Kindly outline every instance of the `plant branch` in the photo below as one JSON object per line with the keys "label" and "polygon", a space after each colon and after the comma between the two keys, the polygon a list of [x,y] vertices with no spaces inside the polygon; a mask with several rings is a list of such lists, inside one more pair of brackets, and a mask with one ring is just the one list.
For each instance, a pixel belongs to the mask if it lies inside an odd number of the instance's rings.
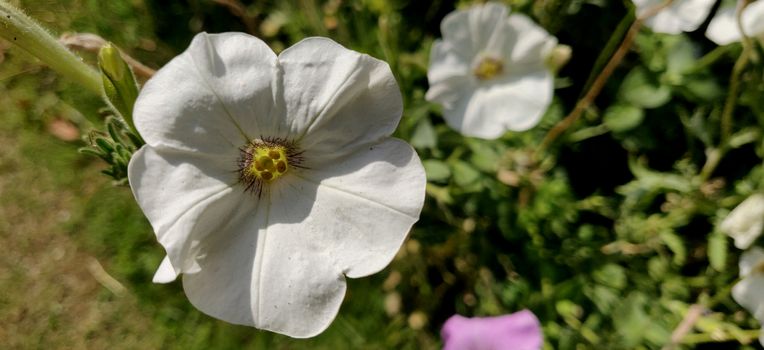
{"label": "plant branch", "polygon": [[650,8],[636,18],[629,28],[623,40],[608,62],[593,82],[587,92],[578,102],[572,111],[549,131],[540,145],[539,152],[546,150],[554,140],[558,137],[579,119],[584,111],[591,105],[602,90],[610,77],[615,70],[620,64],[632,45],[635,38],[642,26],[645,20],[653,16],[667,6],[671,4],[672,0],[669,0]]}

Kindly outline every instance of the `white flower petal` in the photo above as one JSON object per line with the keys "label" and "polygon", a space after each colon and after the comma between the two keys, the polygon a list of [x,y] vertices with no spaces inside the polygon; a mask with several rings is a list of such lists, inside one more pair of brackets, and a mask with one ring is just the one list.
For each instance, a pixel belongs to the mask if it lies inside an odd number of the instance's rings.
{"label": "white flower petal", "polygon": [[[268,205],[267,200],[259,202],[252,198],[241,202],[231,221],[236,223],[220,227],[214,235],[210,235],[199,244],[203,254],[197,258],[198,270],[183,275],[183,287],[188,298],[195,307],[207,314],[231,323],[262,328],[262,323],[258,320],[259,310],[254,309],[260,297],[260,276],[267,272],[260,269],[262,252],[267,250],[260,241],[265,236],[268,225]],[[287,251],[273,253],[292,254]]]}
{"label": "white flower petal", "polygon": [[200,33],[193,40],[189,48],[166,65],[145,85],[135,104],[134,118],[137,129],[150,147],[169,148],[212,154],[224,154],[234,152],[247,141],[247,137],[256,137],[280,128],[275,123],[283,119],[276,117],[281,112],[275,104],[273,83],[278,73],[278,68],[275,55],[265,43],[254,37],[239,33],[212,34]]}
{"label": "white flower petal", "polygon": [[[319,169],[309,169],[297,175],[307,182],[318,185],[318,190],[310,217],[303,225],[292,228],[299,235],[306,235],[312,239],[308,244],[314,249],[330,252],[337,265],[349,277],[354,278],[373,274],[385,267],[392,259],[412,226],[417,220],[423,205],[426,180],[424,170],[417,155],[411,147],[403,141],[391,138],[381,143],[373,145],[336,162],[333,166]],[[290,199],[298,194],[289,194]],[[288,205],[281,210],[290,210]]]}
{"label": "white flower petal", "polygon": [[705,34],[708,39],[719,45],[726,45],[735,42],[739,42],[741,39],[741,35],[736,22],[736,8],[733,6],[731,7],[720,8],[710,22]]}
{"label": "white flower petal", "polygon": [[291,128],[301,148],[315,150],[325,154],[341,154],[363,144],[374,142],[390,135],[396,128],[402,114],[402,98],[396,81],[386,62],[349,50],[329,39],[323,38],[307,38],[279,54],[279,61],[284,70],[284,98],[286,102],[286,113],[292,124]]}
{"label": "white flower petal", "polygon": [[734,300],[739,304],[751,312],[760,322],[764,323],[764,294],[761,293],[764,289],[764,270],[761,269],[764,267],[764,249],[755,247],[742,254],[739,264],[741,280],[733,288],[731,293]]}
{"label": "white flower petal", "polygon": [[[708,15],[716,0],[676,0],[652,17],[648,18],[644,23],[655,32],[669,34],[678,34],[682,32],[690,32],[695,30],[701,25]],[[637,15],[641,16],[654,7],[663,3],[663,0],[632,0],[637,7]]]}
{"label": "white flower petal", "polygon": [[149,220],[160,243],[164,246],[171,261],[177,272],[187,272],[194,269],[198,242],[208,234],[227,221],[231,213],[237,210],[235,203],[243,194],[240,188],[231,188],[237,181],[233,159],[226,162],[215,157],[169,150],[158,151],[150,147],[143,147],[133,155],[128,168],[128,175],[133,193],[139,205]]}
{"label": "white flower petal", "polygon": [[758,38],[762,38],[764,35],[764,2],[760,1],[756,1],[745,7],[741,17],[741,24],[746,34],[751,37]]}
{"label": "white flower petal", "polygon": [[159,266],[152,280],[153,283],[159,283],[161,284],[173,282],[177,278],[178,274],[175,270],[168,256],[165,256]]}
{"label": "white flower petal", "polygon": [[732,210],[719,226],[720,230],[733,238],[736,247],[740,249],[746,249],[761,235],[764,230],[764,194],[754,194],[749,197]]}
{"label": "white flower petal", "polygon": [[502,45],[504,50],[503,56],[507,58],[506,71],[507,74],[520,74],[534,70],[543,69],[547,58],[557,43],[557,39],[549,34],[541,27],[535,23],[527,16],[520,14],[511,14],[507,20],[508,30],[505,41]]}
{"label": "white flower petal", "polygon": [[755,318],[761,322],[764,322],[764,294],[762,294],[762,290],[764,290],[764,274],[759,273],[745,278],[736,284],[732,289],[731,295],[735,301],[749,311]]}
{"label": "white flower petal", "polygon": [[[236,224],[204,242],[206,255],[199,260],[200,271],[184,276],[184,287],[189,298],[195,306],[206,313],[233,323],[251,325],[297,337],[308,337],[320,333],[335,317],[345,291],[343,273],[350,277],[362,277],[379,271],[391,261],[420,212],[424,201],[423,190],[426,183],[423,167],[412,148],[400,140],[390,139],[339,160],[331,168],[306,170],[274,183],[262,207],[244,225]],[[252,208],[241,208],[252,213]]]}
{"label": "white flower petal", "polygon": [[547,71],[539,71],[534,74],[528,74],[508,78],[506,82],[493,84],[482,87],[469,96],[461,100],[456,109],[444,111],[444,117],[449,126],[459,131],[464,135],[489,139],[495,139],[503,135],[506,130],[519,131],[524,131],[536,125],[544,114],[551,102],[553,93],[553,75]]}
{"label": "white flower petal", "polygon": [[254,326],[300,338],[313,336],[324,330],[336,316],[346,289],[343,273],[350,277],[361,277],[377,272],[391,261],[412,225],[417,219],[423,203],[423,189],[426,182],[424,172],[418,158],[409,145],[391,138],[364,152],[351,155],[336,164],[333,169],[310,170],[273,184],[267,200],[244,225],[231,226],[232,232],[221,232],[220,239],[210,237],[205,256],[199,260],[200,272],[184,275],[184,289],[195,306],[206,313],[230,322]]}
{"label": "white flower petal", "polygon": [[503,35],[503,25],[507,15],[508,11],[505,5],[495,2],[489,2],[464,11],[455,11],[447,15],[441,22],[441,33],[444,41],[454,43],[453,49],[464,58],[470,60],[474,57],[482,50],[486,48],[495,35]]}
{"label": "white flower petal", "polygon": [[[744,252],[741,257],[739,263],[740,277],[746,277],[756,272],[758,268],[764,264],[764,249],[758,247],[754,247]],[[764,273],[764,271],[758,271],[758,273]]]}
{"label": "white flower petal", "polygon": [[474,89],[476,83],[475,79],[471,77],[472,73],[472,61],[464,59],[457,55],[451,43],[440,40],[435,40],[431,49],[429,66],[427,74],[429,85],[430,85],[425,97],[429,101],[434,101],[440,103],[448,108],[454,105],[462,95],[462,88],[455,88],[457,87],[470,88]]}

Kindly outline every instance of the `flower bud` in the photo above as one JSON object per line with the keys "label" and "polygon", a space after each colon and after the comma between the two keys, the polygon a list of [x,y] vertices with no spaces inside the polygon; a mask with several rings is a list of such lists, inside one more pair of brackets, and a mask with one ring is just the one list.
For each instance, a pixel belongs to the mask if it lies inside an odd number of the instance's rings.
{"label": "flower bud", "polygon": [[138,134],[132,119],[133,107],[138,95],[138,87],[132,71],[129,66],[122,57],[118,48],[109,43],[101,48],[98,55],[98,62],[101,72],[104,93],[108,104],[121,116],[135,134]]}
{"label": "flower bud", "polygon": [[547,65],[552,71],[556,72],[566,65],[570,59],[572,55],[572,51],[571,47],[567,45],[559,44],[552,51],[549,55],[547,59]]}

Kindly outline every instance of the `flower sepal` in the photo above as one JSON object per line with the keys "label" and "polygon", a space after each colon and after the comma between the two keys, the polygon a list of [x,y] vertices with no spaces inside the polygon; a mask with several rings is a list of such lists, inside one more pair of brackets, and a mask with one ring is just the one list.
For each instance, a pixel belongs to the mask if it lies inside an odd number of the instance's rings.
{"label": "flower sepal", "polygon": [[110,166],[101,173],[113,178],[115,185],[127,185],[127,167],[134,152],[141,147],[144,143],[138,136],[128,129],[128,126],[121,120],[113,116],[108,116],[105,122],[107,132],[93,131],[88,135],[87,141],[89,146],[78,149],[82,154],[88,154],[100,158]]}

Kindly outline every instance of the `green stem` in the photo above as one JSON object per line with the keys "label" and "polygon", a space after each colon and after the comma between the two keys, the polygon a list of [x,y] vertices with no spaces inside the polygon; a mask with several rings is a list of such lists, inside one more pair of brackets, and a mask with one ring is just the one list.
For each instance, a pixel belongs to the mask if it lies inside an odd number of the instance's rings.
{"label": "green stem", "polygon": [[600,53],[596,60],[589,76],[582,90],[582,94],[589,89],[599,73],[604,67],[613,54],[618,48],[629,29],[636,18],[633,6],[621,20],[611,35],[602,51]]}
{"label": "green stem", "polygon": [[698,58],[697,63],[686,73],[694,73],[699,72],[708,67],[723,57],[735,47],[734,45],[726,45],[724,46],[719,46],[714,49],[699,59]]}
{"label": "green stem", "polygon": [[713,342],[725,342],[739,339],[735,336],[742,336],[750,340],[757,339],[762,330],[756,329],[754,330],[742,330],[733,335],[728,332],[710,333],[701,333],[689,334],[684,337],[681,343],[686,345],[690,345]]}
{"label": "green stem", "polygon": [[87,65],[78,57],[69,51],[44,29],[29,17],[8,2],[0,0],[0,37],[16,45],[42,61],[56,71],[67,78],[77,82],[90,91],[98,95],[102,95],[101,80],[97,71]]}

